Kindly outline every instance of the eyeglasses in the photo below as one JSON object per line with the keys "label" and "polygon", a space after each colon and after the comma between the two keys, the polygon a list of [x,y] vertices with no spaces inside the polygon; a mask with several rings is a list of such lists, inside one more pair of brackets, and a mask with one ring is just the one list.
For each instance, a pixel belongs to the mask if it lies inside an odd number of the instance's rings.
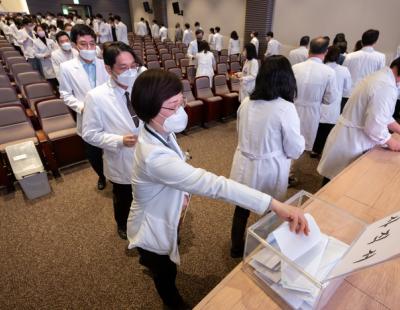
{"label": "eyeglasses", "polygon": [[185,97],[182,97],[181,101],[182,99],[182,101],[179,105],[174,108],[171,108],[162,106],[161,108],[164,109],[168,110],[175,111],[180,107],[181,107],[185,108],[187,104],[187,101]]}

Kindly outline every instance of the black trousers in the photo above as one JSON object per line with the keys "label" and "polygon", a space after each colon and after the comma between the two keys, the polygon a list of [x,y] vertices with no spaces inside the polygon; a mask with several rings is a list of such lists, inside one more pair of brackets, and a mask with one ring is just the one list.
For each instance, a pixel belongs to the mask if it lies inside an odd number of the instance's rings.
{"label": "black trousers", "polygon": [[394,113],[393,116],[393,118],[397,119],[395,120],[400,120],[400,100],[397,100]]}
{"label": "black trousers", "polygon": [[231,241],[232,243],[231,248],[231,252],[236,253],[242,253],[244,249],[245,241],[245,234],[247,223],[250,213],[250,211],[246,209],[236,206],[234,213],[231,231]]}
{"label": "black trousers", "polygon": [[113,188],[113,199],[114,217],[119,229],[121,229],[126,232],[127,226],[127,221],[131,205],[133,199],[132,192],[132,188],[131,184],[120,184],[112,182]]}
{"label": "black trousers", "polygon": [[323,123],[319,123],[319,124],[315,141],[313,147],[312,151],[318,154],[322,154],[323,149],[325,145],[327,138],[330,132],[333,128],[334,124]]}
{"label": "black trousers", "polygon": [[164,304],[168,306],[173,309],[180,309],[184,303],[182,298],[177,289],[176,284],[177,267],[175,263],[171,261],[168,255],[159,255],[141,248],[137,248],[140,256],[139,263],[147,268],[151,271],[156,289],[162,300]]}
{"label": "black trousers", "polygon": [[340,113],[342,113],[345,106],[349,98],[344,98],[343,96],[341,103],[341,108]]}
{"label": "black trousers", "polygon": [[97,175],[101,178],[105,179],[105,177],[103,171],[103,159],[102,157],[103,153],[102,149],[94,146],[86,142],[84,142],[85,146],[86,155],[92,167],[95,171]]}

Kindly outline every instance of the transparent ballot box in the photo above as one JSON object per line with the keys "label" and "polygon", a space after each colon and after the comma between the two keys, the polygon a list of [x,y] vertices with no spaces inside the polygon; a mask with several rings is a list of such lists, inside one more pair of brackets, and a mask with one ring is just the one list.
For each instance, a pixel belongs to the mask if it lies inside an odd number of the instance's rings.
{"label": "transparent ballot box", "polygon": [[332,277],[332,273],[349,251],[356,240],[360,237],[367,227],[366,223],[345,211],[330,204],[302,190],[285,202],[303,209],[305,213],[310,226],[310,236],[289,232],[288,223],[280,220],[273,211],[248,228],[245,247],[243,267],[246,273],[282,308],[295,309],[322,309],[333,295],[348,273],[341,273]]}

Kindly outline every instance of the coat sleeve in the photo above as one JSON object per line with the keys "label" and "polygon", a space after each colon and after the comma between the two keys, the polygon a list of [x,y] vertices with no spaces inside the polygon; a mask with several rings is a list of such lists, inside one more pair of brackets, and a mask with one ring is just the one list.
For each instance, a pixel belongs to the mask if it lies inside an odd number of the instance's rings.
{"label": "coat sleeve", "polygon": [[257,60],[255,61],[251,61],[250,63],[248,75],[242,77],[242,80],[245,82],[250,82],[255,80],[257,76],[258,72],[258,62]]}
{"label": "coat sleeve", "polygon": [[84,106],[84,102],[80,100],[79,100],[75,97],[70,83],[70,79],[67,68],[64,67],[64,63],[60,65],[59,80],[60,85],[59,88],[60,96],[64,101],[65,104],[73,110],[79,114],[81,114],[83,110]]}
{"label": "coat sleeve", "polygon": [[34,43],[33,45],[34,53],[35,57],[39,59],[43,59],[48,56],[50,55],[50,53],[48,49],[45,50],[47,51],[41,51],[38,46]]}
{"label": "coat sleeve", "polygon": [[146,158],[146,165],[147,171],[150,177],[154,182],[161,183],[179,190],[190,193],[204,196],[216,199],[221,199],[233,204],[237,205],[259,214],[263,214],[269,207],[272,197],[266,194],[260,192],[234,181],[221,176],[217,176],[201,168],[195,168],[176,156],[168,153],[154,152]]}
{"label": "coat sleeve", "polygon": [[386,143],[391,137],[388,127],[390,123],[394,122],[393,116],[396,101],[397,93],[387,89],[380,87],[370,99],[366,113],[366,117],[364,126],[363,130],[367,136],[378,144],[382,145]]}
{"label": "coat sleeve", "polygon": [[196,54],[194,50],[194,48],[192,43],[193,42],[189,43],[189,46],[187,52],[187,57],[189,57],[191,59],[196,56],[194,55]]}
{"label": "coat sleeve", "polygon": [[324,93],[322,101],[323,104],[327,104],[328,105],[336,102],[340,95],[337,87],[336,76],[336,75],[332,68],[330,75],[329,73],[329,75],[326,87]]}
{"label": "coat sleeve", "polygon": [[114,152],[118,152],[123,145],[123,136],[106,132],[104,130],[102,115],[102,110],[95,102],[99,100],[95,98],[89,92],[85,99],[85,110],[83,114],[82,127],[82,138],[87,142],[94,146]]}
{"label": "coat sleeve", "polygon": [[54,71],[57,79],[60,80],[59,73],[60,69],[60,65],[59,60],[54,57],[54,52],[52,52],[51,59],[52,64],[53,68]]}
{"label": "coat sleeve", "polygon": [[305,147],[305,141],[304,137],[300,134],[300,120],[295,107],[294,104],[290,104],[289,107],[282,116],[281,120],[283,143],[283,148],[285,153],[288,158],[293,159],[298,159],[304,151]]}
{"label": "coat sleeve", "polygon": [[344,77],[343,92],[342,96],[347,98],[350,96],[350,92],[352,88],[352,79],[349,71],[346,67],[342,67],[345,69],[344,72]]}

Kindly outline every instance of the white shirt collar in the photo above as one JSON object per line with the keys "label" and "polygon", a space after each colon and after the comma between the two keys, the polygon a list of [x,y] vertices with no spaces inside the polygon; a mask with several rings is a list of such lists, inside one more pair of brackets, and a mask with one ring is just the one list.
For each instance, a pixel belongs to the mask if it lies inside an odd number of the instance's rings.
{"label": "white shirt collar", "polygon": [[324,63],[321,61],[323,60],[317,57],[309,57],[309,60],[312,61],[320,63]]}
{"label": "white shirt collar", "polygon": [[373,46],[366,46],[362,48],[363,51],[368,52],[373,52],[374,50]]}

